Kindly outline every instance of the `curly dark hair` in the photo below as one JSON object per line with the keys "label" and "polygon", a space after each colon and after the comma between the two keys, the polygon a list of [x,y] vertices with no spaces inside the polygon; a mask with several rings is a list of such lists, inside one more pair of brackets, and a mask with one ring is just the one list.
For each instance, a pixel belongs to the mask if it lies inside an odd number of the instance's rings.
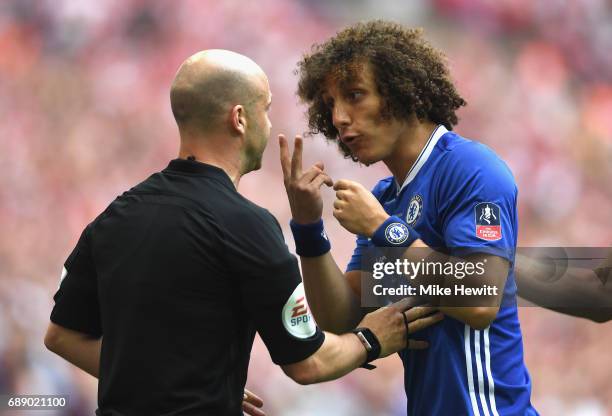
{"label": "curly dark hair", "polygon": [[382,117],[409,120],[414,114],[420,120],[426,120],[443,125],[450,130],[458,121],[455,111],[460,107],[466,105],[466,101],[458,94],[447,69],[445,56],[429,44],[422,36],[422,29],[408,29],[399,24],[381,20],[377,20],[349,26],[322,44],[315,44],[299,63],[296,73],[300,76],[297,93],[301,100],[308,105],[307,115],[310,134],[323,134],[327,140],[336,142],[345,156],[353,158],[347,146],[338,139],[338,130],[333,126],[331,110],[321,97],[330,75],[342,85],[353,80],[364,63],[372,68],[377,89],[383,100]]}

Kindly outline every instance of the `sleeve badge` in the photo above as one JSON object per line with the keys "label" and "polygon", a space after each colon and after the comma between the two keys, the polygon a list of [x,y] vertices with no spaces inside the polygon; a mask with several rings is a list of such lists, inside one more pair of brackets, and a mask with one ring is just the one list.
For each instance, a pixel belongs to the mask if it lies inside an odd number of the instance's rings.
{"label": "sleeve badge", "polygon": [[502,236],[500,208],[497,204],[490,202],[483,202],[477,204],[474,209],[475,211],[476,236],[481,239],[489,241],[501,240]]}
{"label": "sleeve badge", "polygon": [[306,339],[316,334],[316,325],[307,303],[303,284],[301,281],[283,307],[282,316],[282,321],[285,328],[289,334],[298,339]]}

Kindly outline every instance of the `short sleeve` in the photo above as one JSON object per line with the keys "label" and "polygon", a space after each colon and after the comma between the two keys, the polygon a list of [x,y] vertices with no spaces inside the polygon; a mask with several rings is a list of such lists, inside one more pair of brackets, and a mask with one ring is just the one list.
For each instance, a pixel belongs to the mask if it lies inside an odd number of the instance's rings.
{"label": "short sleeve", "polygon": [[88,235],[91,226],[88,226],[82,233],[76,246],[64,264],[59,288],[54,297],[55,304],[50,317],[52,322],[63,327],[99,338],[102,334],[102,330],[99,305],[96,273],[92,258]]}
{"label": "short sleeve", "polygon": [[346,269],[347,272],[357,270],[363,270],[364,268],[363,264],[364,252],[369,245],[369,241],[367,237],[358,234],[356,241],[356,246],[349,262]]}
{"label": "short sleeve", "polygon": [[280,226],[274,217],[262,208],[243,214],[240,223],[226,224],[227,231],[224,237],[227,257],[232,271],[236,276],[245,308],[252,319],[274,362],[279,365],[295,363],[307,358],[316,352],[324,341],[324,335],[316,325],[307,303],[296,258],[288,250],[283,238]]}
{"label": "short sleeve", "polygon": [[440,186],[439,202],[440,200],[444,242],[453,255],[462,256],[474,253],[486,253],[502,257],[512,262],[516,245],[517,220],[516,215],[517,191],[513,176],[505,164],[486,146],[474,142],[455,149],[457,153],[450,158],[445,175],[446,180],[442,182],[445,186]]}

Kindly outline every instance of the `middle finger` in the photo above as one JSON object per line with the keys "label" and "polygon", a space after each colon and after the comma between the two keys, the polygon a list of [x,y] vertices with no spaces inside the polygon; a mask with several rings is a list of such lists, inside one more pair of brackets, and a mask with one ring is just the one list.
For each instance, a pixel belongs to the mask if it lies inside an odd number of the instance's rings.
{"label": "middle finger", "polygon": [[433,313],[437,311],[437,309],[433,307],[429,306],[417,306],[411,308],[405,312],[406,316],[409,321],[413,321],[417,319]]}
{"label": "middle finger", "polygon": [[424,317],[416,320],[408,324],[408,333],[411,334],[417,332],[438,322],[442,320],[445,316],[441,313],[436,313],[436,314]]}

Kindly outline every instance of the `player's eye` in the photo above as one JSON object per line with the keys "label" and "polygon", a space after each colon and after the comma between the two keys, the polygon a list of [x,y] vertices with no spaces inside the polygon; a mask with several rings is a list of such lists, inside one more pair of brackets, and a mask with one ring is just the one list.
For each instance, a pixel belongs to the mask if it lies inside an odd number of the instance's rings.
{"label": "player's eye", "polygon": [[357,101],[361,98],[362,98],[364,94],[363,91],[355,90],[351,91],[350,90],[347,94],[347,98],[348,100],[353,102]]}

